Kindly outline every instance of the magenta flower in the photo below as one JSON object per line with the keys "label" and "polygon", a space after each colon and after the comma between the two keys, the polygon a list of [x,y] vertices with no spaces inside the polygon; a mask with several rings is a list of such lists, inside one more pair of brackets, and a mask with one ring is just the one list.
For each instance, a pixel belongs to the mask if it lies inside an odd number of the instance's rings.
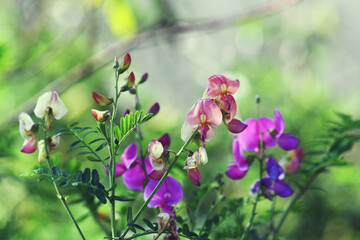
{"label": "magenta flower", "polygon": [[206,95],[211,98],[216,100],[218,104],[224,115],[224,121],[227,125],[231,120],[233,120],[237,112],[237,108],[235,100],[232,95],[235,94],[239,87],[239,80],[231,80],[222,75],[214,75],[209,78],[209,83]]}
{"label": "magenta flower", "polygon": [[242,150],[240,146],[239,140],[235,135],[232,147],[235,160],[234,162],[230,162],[226,174],[229,178],[236,180],[243,178],[246,174],[248,170],[249,166],[246,159],[243,154]]}
{"label": "magenta flower", "polygon": [[[140,158],[137,158],[138,151],[137,147],[135,143],[131,143],[131,144],[127,146],[123,153],[121,157],[121,162],[116,162],[116,177],[123,176],[123,181],[126,187],[133,190],[143,190],[143,184],[146,178],[144,172],[142,168],[142,162]],[[150,172],[151,168],[148,156],[145,159],[146,172]],[[105,173],[109,174],[107,169],[105,167]]]}
{"label": "magenta flower", "polygon": [[277,144],[286,151],[291,150],[296,148],[299,144],[299,140],[293,136],[295,134],[284,134],[285,126],[283,119],[281,115],[276,108],[274,111],[274,120],[266,117],[262,117],[258,119],[251,118],[243,122],[248,125],[246,129],[242,132],[243,133],[238,135],[239,142],[243,149],[247,151],[255,151],[259,152],[259,148],[261,140],[263,141],[265,149],[271,147],[275,146]]}
{"label": "magenta flower", "polygon": [[21,112],[19,116],[19,128],[21,136],[25,139],[24,143],[21,149],[21,152],[27,153],[31,153],[35,152],[37,148],[37,144],[35,136],[35,132],[37,131],[37,124],[34,123],[29,114],[25,113],[26,112]]}
{"label": "magenta flower", "polygon": [[220,110],[216,103],[212,100],[208,99],[199,99],[191,109],[188,114],[184,123],[181,130],[181,137],[183,141],[187,141],[190,137],[199,124],[199,130],[202,141],[208,141],[212,140],[216,132],[215,128],[221,124],[222,119],[222,115]]}
{"label": "magenta flower", "polygon": [[[175,179],[169,176],[167,176],[162,184],[151,200],[148,205],[149,208],[155,208],[159,206],[163,212],[171,214],[173,209],[173,205],[178,203],[182,200],[183,192],[181,184]],[[155,188],[159,181],[157,180],[149,179],[149,182],[145,188],[144,193],[144,197],[145,201],[148,199],[152,192]]]}
{"label": "magenta flower", "polygon": [[305,148],[301,147],[299,149],[293,150],[289,152],[290,157],[290,161],[287,161],[285,164],[285,169],[286,173],[292,173],[296,172],[299,167],[301,161],[304,155],[304,149]]}
{"label": "magenta flower", "polygon": [[[270,157],[267,160],[267,164],[266,169],[268,176],[269,177],[263,177],[261,180],[262,189],[260,190],[262,195],[271,200],[272,200],[272,193],[273,193],[283,198],[288,197],[293,194],[294,191],[292,189],[289,184],[281,180],[284,179],[285,175],[284,171],[274,158]],[[251,186],[250,191],[250,193],[254,194],[257,193],[259,186],[259,180],[258,180]]]}
{"label": "magenta flower", "polygon": [[151,166],[151,170],[148,172],[148,176],[154,180],[158,180],[162,177],[165,172],[165,168],[167,157],[168,159],[168,154],[167,150],[170,145],[171,140],[169,134],[165,133],[157,140],[154,139],[150,141],[148,148],[148,150],[149,158]]}

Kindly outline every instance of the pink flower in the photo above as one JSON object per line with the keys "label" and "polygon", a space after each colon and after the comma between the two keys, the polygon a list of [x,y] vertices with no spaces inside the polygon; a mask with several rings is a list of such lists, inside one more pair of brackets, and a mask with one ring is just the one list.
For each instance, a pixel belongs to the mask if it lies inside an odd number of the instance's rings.
{"label": "pink flower", "polygon": [[46,128],[49,129],[51,128],[51,125],[54,118],[57,120],[61,119],[62,117],[66,115],[67,111],[68,111],[64,104],[58,95],[56,91],[50,91],[45,93],[39,97],[35,108],[34,111],[35,115],[39,118],[43,118],[45,115]]}
{"label": "pink flower", "polygon": [[35,136],[35,132],[37,131],[37,124],[35,124],[31,118],[27,113],[23,112],[21,112],[19,116],[19,128],[21,136],[25,139],[21,152],[27,153],[31,153],[35,152],[37,148],[37,144]]}
{"label": "pink flower", "polygon": [[183,141],[187,141],[190,137],[199,124],[199,131],[203,142],[204,141],[208,141],[212,140],[216,132],[215,128],[221,124],[222,119],[222,115],[220,110],[216,103],[212,100],[208,99],[199,99],[191,109],[188,114],[185,122],[181,130],[181,137]]}
{"label": "pink flower", "polygon": [[209,78],[209,83],[206,95],[211,98],[216,100],[218,104],[224,115],[224,121],[226,124],[233,120],[237,112],[237,108],[235,100],[232,95],[235,94],[239,87],[239,80],[231,80],[222,75],[214,75]]}
{"label": "pink flower", "polygon": [[201,174],[198,168],[200,166],[205,165],[208,161],[208,157],[205,148],[201,147],[200,146],[199,150],[194,153],[186,159],[184,169],[187,169],[189,178],[194,185],[200,186],[201,184],[200,185]]}
{"label": "pink flower", "polygon": [[255,151],[259,152],[259,147],[262,141],[264,145],[264,149],[275,146],[277,144],[286,151],[294,149],[298,146],[299,140],[294,137],[294,134],[284,134],[285,126],[284,120],[281,115],[276,108],[274,111],[274,120],[266,117],[262,117],[258,119],[254,119],[252,118],[245,121],[244,123],[248,125],[246,129],[242,133],[238,135],[239,142],[243,149],[247,151]]}
{"label": "pink flower", "polygon": [[285,169],[286,173],[295,173],[299,167],[301,161],[304,155],[304,149],[305,148],[301,147],[299,149],[293,150],[289,152],[290,157],[290,161],[287,161],[285,164]]}

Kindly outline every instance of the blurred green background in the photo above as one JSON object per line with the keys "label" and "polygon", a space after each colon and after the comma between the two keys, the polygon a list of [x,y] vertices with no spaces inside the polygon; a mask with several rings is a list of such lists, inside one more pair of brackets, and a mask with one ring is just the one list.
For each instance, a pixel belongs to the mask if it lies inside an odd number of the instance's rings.
{"label": "blurred green background", "polygon": [[[247,0],[208,1],[174,0],[100,0],[62,1],[0,0],[0,108],[3,114],[0,123],[0,239],[78,239],[77,233],[57,199],[50,182],[45,181],[38,183],[36,178],[25,178],[19,176],[38,167],[36,154],[24,154],[20,152],[23,141],[18,130],[18,115],[22,110],[32,114],[37,97],[48,90],[57,90],[69,111],[67,115],[54,126],[59,126],[81,120],[81,126],[95,126],[95,122],[90,113],[90,108],[96,108],[91,96],[93,90],[112,96],[113,84],[112,62],[115,55],[121,58],[128,51],[132,57],[132,68],[138,80],[145,71],[149,73],[148,82],[140,87],[140,102],[145,111],[157,100],[162,108],[159,115],[144,126],[145,145],[150,139],[159,137],[165,132],[169,132],[172,138],[172,149],[178,150],[181,145],[180,128],[189,109],[206,89],[208,77],[215,74],[223,74],[231,78],[240,80],[240,89],[236,95],[239,117],[244,120],[258,115],[254,99],[255,94],[261,95],[261,115],[272,117],[274,108],[278,108],[284,117],[288,132],[296,133],[305,149],[310,146],[313,139],[321,134],[327,121],[335,119],[334,112],[341,112],[360,117],[360,67],[360,50],[357,46],[360,33],[360,23],[357,10],[360,6],[357,1],[327,0],[305,0],[275,15],[232,21],[234,15],[244,13],[255,7],[267,5],[271,1]],[[360,239],[360,190],[359,145],[345,157],[353,165],[329,171],[316,181],[315,185],[326,191],[310,191],[304,196],[302,210],[289,216],[282,229],[282,235],[287,239]],[[227,168],[227,162],[232,161],[231,145],[232,137],[223,126],[218,128],[216,138],[208,144],[209,163],[202,168],[203,182],[214,178],[217,172],[224,172]],[[64,137],[54,157],[58,165],[83,168],[88,167],[102,169],[99,165],[87,162],[83,157],[74,158],[75,153],[65,154],[66,148],[75,140],[70,137]],[[86,213],[85,203],[70,206],[76,217],[84,219],[79,223],[87,239],[103,239],[101,230]],[[226,191],[237,196],[247,196],[249,187],[255,178],[255,173],[251,171],[244,179],[236,182],[226,179]],[[182,179],[185,194],[184,201],[191,200],[192,193],[196,190],[181,170],[176,170],[175,174]],[[142,203],[142,193],[127,191],[119,178],[120,192],[137,198],[133,208],[137,209]],[[133,96],[126,94],[119,99],[121,113],[127,108],[133,109]],[[200,27],[199,23],[218,20],[227,24]],[[71,201],[78,197],[71,188],[64,191]],[[285,6],[289,1],[278,0],[276,6]],[[151,218],[156,212],[149,210],[146,214]],[[108,215],[108,208],[100,208],[103,214]],[[124,212],[129,204],[124,204],[119,211]],[[179,28],[175,26],[193,26],[189,28]],[[105,216],[103,223],[108,224]]]}

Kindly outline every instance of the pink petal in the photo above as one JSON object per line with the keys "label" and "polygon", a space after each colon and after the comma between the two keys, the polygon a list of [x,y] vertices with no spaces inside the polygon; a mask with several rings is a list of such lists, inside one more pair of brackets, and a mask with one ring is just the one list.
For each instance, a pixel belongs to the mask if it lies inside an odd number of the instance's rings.
{"label": "pink petal", "polygon": [[203,105],[202,114],[203,112],[206,116],[206,123],[211,125],[215,127],[220,125],[222,121],[222,114],[220,109],[217,104],[213,101],[209,99],[203,99],[202,101]]}
{"label": "pink petal", "polygon": [[189,139],[195,130],[196,128],[196,126],[192,126],[190,125],[185,121],[181,129],[181,139],[185,142]]}
{"label": "pink petal", "polygon": [[[116,171],[115,169],[116,174],[115,172],[116,177],[118,177],[122,175],[128,170],[125,165],[125,164],[118,162],[116,162]],[[104,169],[107,175],[109,175],[109,174],[108,170],[104,167]]]}
{"label": "pink petal", "polygon": [[28,153],[32,153],[36,151],[37,147],[37,143],[35,139],[35,137],[31,137],[33,138],[27,139],[25,140],[23,145],[21,149],[21,152]]}
{"label": "pink petal", "polygon": [[136,166],[132,168],[127,170],[123,175],[123,181],[126,187],[133,190],[142,190],[143,188],[143,183],[145,180],[145,176],[142,168],[140,165],[136,165]]}
{"label": "pink petal", "polygon": [[149,172],[151,173],[148,173],[148,176],[153,179],[156,180],[160,180],[163,175],[164,175],[165,171],[164,167],[162,170],[156,170],[154,169]]}
{"label": "pink petal", "polygon": [[203,114],[203,108],[202,99],[199,99],[190,110],[186,118],[186,122],[190,125],[192,126],[196,126],[201,123],[201,119],[200,118],[201,114]]}
{"label": "pink petal", "polygon": [[218,98],[217,99],[220,108],[225,114],[225,123],[229,123],[235,117],[237,110],[237,106],[234,97],[230,95],[226,95]]}
{"label": "pink petal", "polygon": [[243,178],[246,174],[247,172],[247,168],[246,170],[242,170],[236,165],[232,165],[234,166],[228,166],[228,170],[224,173],[230,178],[236,180]]}
{"label": "pink petal", "polygon": [[208,79],[209,83],[207,91],[207,95],[211,98],[215,99],[218,96],[222,94],[223,94],[222,91],[221,86],[223,83],[221,79],[217,76],[216,75],[212,76]]}
{"label": "pink petal", "polygon": [[220,77],[221,79],[226,85],[226,93],[230,94],[231,95],[235,94],[239,88],[240,86],[239,80],[231,80],[227,78],[223,75],[218,75],[219,79]]}
{"label": "pink petal", "polygon": [[276,137],[278,137],[284,132],[285,128],[285,124],[283,119],[282,116],[278,110],[279,109],[275,109],[274,112],[274,120],[276,133]]}
{"label": "pink petal", "polygon": [[259,117],[259,126],[261,130],[262,134],[262,138],[265,144],[265,148],[267,148],[272,147],[276,145],[276,139],[270,135],[269,131],[275,129],[275,125],[273,120],[269,118],[265,117],[261,117],[260,119]]}
{"label": "pink petal", "polygon": [[241,133],[237,135],[238,137],[239,143],[242,148],[247,151],[256,151],[258,150],[258,146],[260,139],[259,127],[258,122],[257,120],[252,118],[245,121],[244,123],[247,124],[247,128]]}
{"label": "pink petal", "polygon": [[195,169],[188,169],[188,175],[191,181],[194,185],[198,186],[202,185],[200,183],[201,175],[200,170],[199,172],[198,168],[193,168]]}
{"label": "pink petal", "polygon": [[239,138],[235,136],[234,139],[232,146],[233,153],[235,160],[236,163],[238,164],[242,163],[246,163],[246,159],[243,154],[240,143]]}

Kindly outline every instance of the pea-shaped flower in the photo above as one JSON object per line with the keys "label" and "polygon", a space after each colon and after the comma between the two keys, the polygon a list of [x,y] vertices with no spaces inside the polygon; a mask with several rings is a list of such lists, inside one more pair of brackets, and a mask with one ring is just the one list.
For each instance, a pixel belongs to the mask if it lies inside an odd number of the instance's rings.
{"label": "pea-shaped flower", "polygon": [[205,165],[208,161],[208,157],[205,148],[201,147],[200,146],[199,150],[194,153],[186,159],[184,169],[187,169],[189,178],[194,185],[200,186],[201,184],[200,185],[201,174],[198,168],[200,166]]}
{"label": "pea-shaped flower", "polygon": [[37,148],[37,144],[35,136],[35,132],[37,131],[37,124],[35,124],[31,118],[27,113],[23,112],[19,114],[19,128],[21,136],[25,139],[21,152],[28,153],[33,153]]}
{"label": "pea-shaped flower", "polygon": [[68,110],[58,95],[56,91],[50,91],[45,93],[39,97],[35,108],[34,111],[35,115],[39,118],[41,118],[45,117],[46,128],[50,130],[53,119],[59,120],[60,119],[65,116]]}
{"label": "pea-shaped flower", "polygon": [[208,99],[199,99],[191,109],[188,114],[185,122],[182,127],[181,132],[181,137],[183,141],[187,141],[195,130],[197,126],[199,126],[199,130],[202,141],[208,141],[212,140],[216,132],[215,128],[221,124],[222,119],[222,115],[220,109],[216,103],[212,100]]}

